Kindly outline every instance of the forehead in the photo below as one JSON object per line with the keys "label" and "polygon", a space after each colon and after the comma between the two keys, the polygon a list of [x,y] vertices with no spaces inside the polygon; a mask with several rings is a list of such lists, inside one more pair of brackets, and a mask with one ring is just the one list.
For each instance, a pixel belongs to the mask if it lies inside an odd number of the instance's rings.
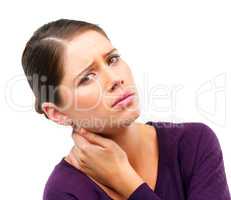
{"label": "forehead", "polygon": [[104,54],[105,53],[109,51],[113,48],[111,42],[102,34],[96,31],[92,30],[89,30],[85,32],[80,34],[75,37],[69,42],[67,44],[65,50],[65,65],[66,67],[75,65],[86,66],[93,61],[96,57]]}

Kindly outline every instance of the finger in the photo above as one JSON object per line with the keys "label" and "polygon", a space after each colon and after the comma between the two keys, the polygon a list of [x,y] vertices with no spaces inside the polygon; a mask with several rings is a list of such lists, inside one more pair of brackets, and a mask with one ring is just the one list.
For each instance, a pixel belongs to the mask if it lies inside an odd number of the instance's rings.
{"label": "finger", "polygon": [[81,152],[81,154],[82,154],[86,153],[87,149],[88,149],[89,143],[85,141],[87,140],[83,138],[84,137],[78,136],[78,139],[75,145],[76,149],[74,150],[77,150]]}
{"label": "finger", "polygon": [[88,145],[90,145],[89,141],[85,138],[82,136],[78,134],[74,134],[72,137],[72,139],[73,139],[75,144],[80,148],[82,149],[86,147]]}
{"label": "finger", "polygon": [[80,169],[82,168],[80,167],[78,157],[74,154],[73,149],[69,154],[68,156],[71,162],[71,163],[75,168]]}
{"label": "finger", "polygon": [[82,136],[87,139],[90,143],[94,144],[99,145],[102,147],[107,147],[109,143],[110,143],[112,142],[108,139],[95,133],[93,133],[84,129],[81,128],[80,132],[78,133]]}
{"label": "finger", "polygon": [[106,148],[99,146],[101,145],[92,144],[89,142],[83,137],[79,135],[76,135],[75,138],[77,138],[75,144],[76,147],[80,158],[83,162],[85,164],[87,164],[87,162],[90,158],[91,160],[91,156],[100,151],[104,150]]}
{"label": "finger", "polygon": [[[96,140],[91,139],[91,136],[87,136],[85,135],[89,133],[93,135],[94,138],[94,135],[96,135],[97,138],[97,135],[88,131],[87,130],[83,130],[83,128],[81,128],[82,130],[78,133],[80,134],[73,134],[72,137],[74,141],[75,144],[85,153],[87,153],[88,150],[96,148],[100,148],[101,149],[105,147],[106,146],[108,146],[108,144],[107,145],[105,141],[105,144],[101,142],[101,143],[94,141]],[[110,139],[103,138],[102,136],[102,140],[108,140]],[[109,143],[111,141],[106,142]],[[101,137],[100,135],[99,137]]]}
{"label": "finger", "polygon": [[85,157],[81,150],[75,145],[73,148],[73,150],[71,152],[72,158],[76,161],[77,161],[79,166],[82,167],[86,164],[85,159]]}
{"label": "finger", "polygon": [[72,130],[72,137],[74,134],[78,134],[81,128],[80,126],[75,125]]}

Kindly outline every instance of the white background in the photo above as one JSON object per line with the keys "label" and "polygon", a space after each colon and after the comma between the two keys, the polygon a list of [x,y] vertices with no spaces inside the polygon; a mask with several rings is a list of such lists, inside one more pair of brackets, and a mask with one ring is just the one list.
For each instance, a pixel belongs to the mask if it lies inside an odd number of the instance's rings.
{"label": "white background", "polygon": [[[21,55],[27,40],[37,28],[47,22],[61,18],[83,20],[99,24],[107,33],[115,46],[132,69],[140,93],[142,113],[138,121],[145,122],[149,120],[160,121],[186,122],[191,121],[204,122],[214,130],[221,144],[229,186],[231,186],[231,100],[230,96],[231,86],[231,1],[220,0],[168,1],[120,1],[96,1],[80,0],[59,2],[55,1],[11,1],[0,3],[0,24],[1,28],[0,47],[1,58],[0,77],[1,94],[0,98],[1,122],[0,154],[1,160],[0,169],[1,199],[11,199],[38,200],[42,198],[42,194],[45,183],[53,168],[63,156],[67,154],[72,146],[71,128],[58,125],[35,112],[33,107],[34,97],[24,76],[21,64]],[[156,91],[155,96],[150,97],[150,91]],[[151,104],[146,101],[151,98]]]}

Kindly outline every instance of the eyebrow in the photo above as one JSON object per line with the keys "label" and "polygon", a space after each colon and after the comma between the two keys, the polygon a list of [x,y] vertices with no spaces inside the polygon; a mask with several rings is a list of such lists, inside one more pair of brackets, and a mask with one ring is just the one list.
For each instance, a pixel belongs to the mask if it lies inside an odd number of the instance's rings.
{"label": "eyebrow", "polygon": [[[75,82],[75,80],[85,72],[87,71],[91,71],[89,70],[93,68],[94,62],[88,66],[77,75],[74,77],[73,82]],[[118,49],[114,48],[112,49],[108,52],[104,54],[103,55],[104,59],[105,58],[107,57],[115,51],[118,51],[116,50]]]}

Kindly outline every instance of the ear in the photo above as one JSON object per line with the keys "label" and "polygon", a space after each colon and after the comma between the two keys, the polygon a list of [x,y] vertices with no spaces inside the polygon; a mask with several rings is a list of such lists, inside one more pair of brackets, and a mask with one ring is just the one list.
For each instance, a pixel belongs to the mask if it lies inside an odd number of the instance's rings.
{"label": "ear", "polygon": [[58,107],[54,104],[50,102],[43,102],[41,106],[43,111],[45,112],[49,119],[55,122],[56,123],[67,126],[70,125],[72,125],[72,119],[68,117],[65,113],[61,112]]}

